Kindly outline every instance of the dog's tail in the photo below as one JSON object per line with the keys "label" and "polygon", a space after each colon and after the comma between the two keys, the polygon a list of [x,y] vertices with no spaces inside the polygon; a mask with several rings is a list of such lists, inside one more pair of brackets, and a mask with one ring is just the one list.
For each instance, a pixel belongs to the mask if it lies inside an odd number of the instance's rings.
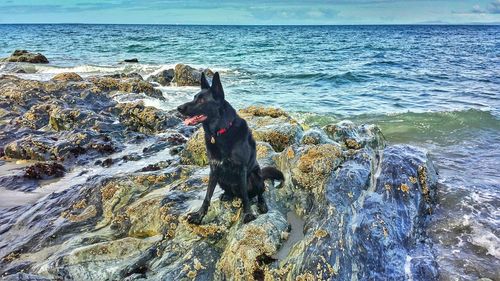
{"label": "dog's tail", "polygon": [[265,167],[261,169],[262,177],[264,181],[268,179],[273,181],[273,186],[274,184],[274,180],[278,180],[281,182],[280,183],[277,187],[277,188],[281,188],[283,186],[284,180],[284,176],[282,172],[277,169],[273,167]]}

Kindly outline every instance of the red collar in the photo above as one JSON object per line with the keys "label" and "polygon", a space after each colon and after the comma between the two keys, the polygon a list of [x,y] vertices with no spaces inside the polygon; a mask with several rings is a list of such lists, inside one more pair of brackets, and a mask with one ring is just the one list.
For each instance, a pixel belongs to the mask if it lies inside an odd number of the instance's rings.
{"label": "red collar", "polygon": [[228,127],[219,129],[216,133],[217,136],[219,136],[227,132],[230,127],[232,126],[232,122],[229,122],[229,123]]}

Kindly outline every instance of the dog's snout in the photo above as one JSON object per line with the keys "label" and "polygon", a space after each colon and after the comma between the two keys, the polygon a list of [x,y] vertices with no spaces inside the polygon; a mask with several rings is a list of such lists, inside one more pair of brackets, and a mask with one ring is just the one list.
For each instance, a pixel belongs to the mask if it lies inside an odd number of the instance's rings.
{"label": "dog's snout", "polygon": [[178,105],[177,109],[180,113],[184,114],[186,110],[186,105],[184,104],[179,106]]}

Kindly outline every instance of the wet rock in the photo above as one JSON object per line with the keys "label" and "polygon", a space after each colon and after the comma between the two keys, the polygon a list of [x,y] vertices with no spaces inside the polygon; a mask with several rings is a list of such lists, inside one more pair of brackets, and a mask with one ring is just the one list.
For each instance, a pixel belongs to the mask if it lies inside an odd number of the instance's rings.
{"label": "wet rock", "polygon": [[30,274],[22,273],[16,273],[14,274],[2,277],[2,280],[5,281],[49,281],[51,280],[42,276]]}
{"label": "wet rock", "polygon": [[222,280],[251,280],[258,276],[262,276],[266,263],[266,259],[270,259],[278,250],[283,239],[282,234],[288,227],[288,223],[282,214],[276,211],[272,211],[268,213],[258,216],[256,220],[241,227],[227,244],[226,248],[217,264],[218,271],[215,278]]}
{"label": "wet rock", "polygon": [[5,146],[5,153],[6,157],[14,159],[20,159],[35,160],[44,161],[51,160],[53,156],[51,152],[52,147],[55,145],[55,141],[47,138],[41,137],[31,137],[29,136],[24,138],[10,143]]}
{"label": "wet rock", "polygon": [[59,177],[63,177],[66,170],[61,164],[54,162],[50,163],[37,163],[32,165],[25,168],[25,177],[32,179],[45,179]]}
{"label": "wet rock", "polygon": [[129,63],[137,63],[140,61],[136,58],[131,58],[133,59],[126,59],[122,62]]}
{"label": "wet rock", "polygon": [[49,120],[49,124],[52,129],[56,131],[60,131],[69,130],[76,128],[90,128],[97,124],[99,120],[99,117],[93,111],[84,109],[73,108],[69,108],[65,109],[58,108],[51,111]]}
{"label": "wet rock", "polygon": [[[166,69],[168,70],[164,70],[157,74],[149,76],[147,80],[147,81],[154,82],[158,83],[163,86],[169,86],[172,81],[174,78],[175,74],[174,69]],[[201,80],[201,75],[200,78]]]}
{"label": "wet rock", "polygon": [[384,147],[385,143],[384,138],[379,128],[375,125],[363,125],[357,126],[353,123],[349,121],[342,121],[337,124],[333,124],[325,126],[324,130],[333,140],[338,142],[342,144],[346,147],[350,149],[359,149],[363,147],[368,146],[374,149],[379,149]]}
{"label": "wet rock", "polygon": [[104,75],[104,77],[108,77],[116,79],[131,78],[142,80],[143,80],[143,77],[138,73],[135,72],[131,73],[121,73],[106,75]]}
{"label": "wet rock", "polygon": [[173,161],[162,161],[157,163],[148,165],[149,166],[144,167],[139,170],[140,172],[144,172],[157,171],[165,168],[169,166],[172,162]]}
{"label": "wet rock", "polygon": [[[385,146],[381,133],[373,126],[360,126],[345,122],[325,127],[327,131],[317,128],[308,130],[282,110],[254,107],[241,110],[240,115],[246,119],[257,140],[257,157],[261,166],[277,166],[284,174],[286,180],[280,189],[268,186],[265,194],[269,207],[269,213],[258,214],[257,219],[247,224],[241,223],[241,199],[222,202],[217,188],[207,214],[200,225],[187,223],[186,214],[200,207],[208,182],[208,171],[203,129],[186,128],[174,114],[145,106],[141,103],[110,104],[106,102],[108,91],[89,92],[94,82],[30,82],[8,78],[0,81],[1,97],[21,101],[22,109],[4,105],[28,125],[11,135],[2,132],[6,157],[19,159],[56,160],[64,159],[64,163],[89,163],[99,157],[98,164],[120,172],[91,174],[85,181],[63,181],[67,188],[51,194],[33,204],[0,210],[0,276],[24,272],[53,279],[78,280],[375,280],[383,279],[400,280],[436,280],[438,271],[425,230],[426,222],[435,202],[437,175],[425,151],[406,145]],[[97,132],[90,121],[94,117],[107,124],[115,119],[120,123],[109,127],[110,134]],[[101,105],[83,106],[79,98],[83,91],[87,95],[103,95]],[[62,98],[55,108],[41,106],[49,101],[40,102],[48,93],[52,99]],[[289,213],[297,214],[303,222],[291,228],[286,218]],[[48,116],[55,116],[59,131],[43,126]],[[40,177],[57,173],[58,168],[42,166]],[[115,155],[126,144],[140,145],[135,150]],[[301,234],[296,242],[282,246],[295,232]],[[63,93],[79,93],[73,102]],[[181,150],[180,155],[168,154],[165,150]],[[36,118],[24,117],[30,109]],[[12,185],[17,180],[11,177],[5,181]],[[125,170],[126,165],[136,165],[130,170]],[[46,115],[40,113],[45,109],[52,111]],[[253,204],[252,211],[257,214],[257,207]]]}
{"label": "wet rock", "polygon": [[333,142],[322,130],[316,129],[310,129],[304,133],[300,141],[301,144],[306,145],[316,145],[320,144],[333,143]]}
{"label": "wet rock", "polygon": [[37,136],[29,135],[20,139],[10,143],[5,146],[5,156],[12,159],[20,159],[44,161],[54,160],[63,161],[71,158],[75,158],[83,154],[96,153],[95,157],[104,154],[108,154],[116,151],[118,146],[104,136],[90,131],[68,131],[56,138],[49,138],[41,136]]}
{"label": "wet rock", "polygon": [[201,128],[195,132],[187,142],[184,150],[180,153],[181,159],[181,163],[188,165],[194,165],[203,166],[208,165],[208,158],[206,152],[204,132],[203,128]]}
{"label": "wet rock", "polygon": [[155,89],[152,84],[141,79],[136,78],[120,79],[109,77],[93,77],[89,79],[95,85],[94,92],[107,91],[105,92],[119,91],[129,93],[143,93],[147,95],[161,100],[165,99],[159,89]]}
{"label": "wet rock", "polygon": [[113,165],[114,161],[112,158],[108,158],[106,159],[99,164],[103,167],[111,167],[109,166]]}
{"label": "wet rock", "polygon": [[36,104],[31,107],[27,112],[25,112],[20,121],[21,125],[34,129],[39,129],[45,126],[49,123],[49,119],[50,113],[54,110],[58,108],[58,104]]}
{"label": "wet rock", "polygon": [[177,64],[175,67],[174,83],[175,82],[177,86],[200,86],[201,74],[203,71],[208,77],[212,77],[214,73],[209,69],[196,69],[188,65],[182,64]]}
{"label": "wet rock", "polygon": [[9,62],[16,62],[37,63],[49,63],[48,59],[43,55],[39,53],[33,53],[29,52],[26,50],[15,50],[10,57],[2,59],[0,61]]}
{"label": "wet rock", "polygon": [[436,184],[436,174],[424,151],[407,146],[392,146],[385,149],[380,156],[368,148],[361,149],[349,156],[339,169],[331,175],[325,185],[323,196],[318,198],[317,203],[309,206],[309,210],[304,213],[306,220],[306,231],[304,239],[294,247],[284,263],[276,270],[272,270],[272,274],[276,276],[285,270],[287,278],[308,275],[315,279],[328,279],[343,280],[355,277],[359,280],[377,280],[386,278],[402,280],[406,280],[405,269],[410,262],[411,275],[420,280],[433,280],[437,278],[434,259],[428,246],[421,243],[423,235],[423,226],[428,210],[428,204],[433,201]]}
{"label": "wet rock", "polygon": [[137,102],[135,103],[126,103],[118,104],[116,108],[118,109],[119,113],[120,122],[131,130],[141,132],[147,134],[153,134],[162,132],[180,123],[180,119],[167,114],[167,113],[154,107],[146,106],[141,102]]}
{"label": "wet rock", "polygon": [[286,147],[298,142],[302,136],[303,130],[296,120],[280,109],[259,107],[248,107],[250,108],[243,109],[239,111],[239,115],[246,120],[256,141],[268,142],[272,146],[275,151],[279,152],[283,151]]}
{"label": "wet rock", "polygon": [[83,80],[81,76],[73,72],[68,72],[66,73],[61,73],[56,75],[51,79],[54,81],[64,82],[77,81],[83,81]]}

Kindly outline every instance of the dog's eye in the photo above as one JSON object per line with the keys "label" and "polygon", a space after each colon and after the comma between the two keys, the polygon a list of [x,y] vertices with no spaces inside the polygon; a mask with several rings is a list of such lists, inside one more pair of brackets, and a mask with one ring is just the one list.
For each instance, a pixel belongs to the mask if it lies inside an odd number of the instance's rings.
{"label": "dog's eye", "polygon": [[204,98],[198,98],[197,100],[197,104],[198,102],[200,104],[205,102]]}

